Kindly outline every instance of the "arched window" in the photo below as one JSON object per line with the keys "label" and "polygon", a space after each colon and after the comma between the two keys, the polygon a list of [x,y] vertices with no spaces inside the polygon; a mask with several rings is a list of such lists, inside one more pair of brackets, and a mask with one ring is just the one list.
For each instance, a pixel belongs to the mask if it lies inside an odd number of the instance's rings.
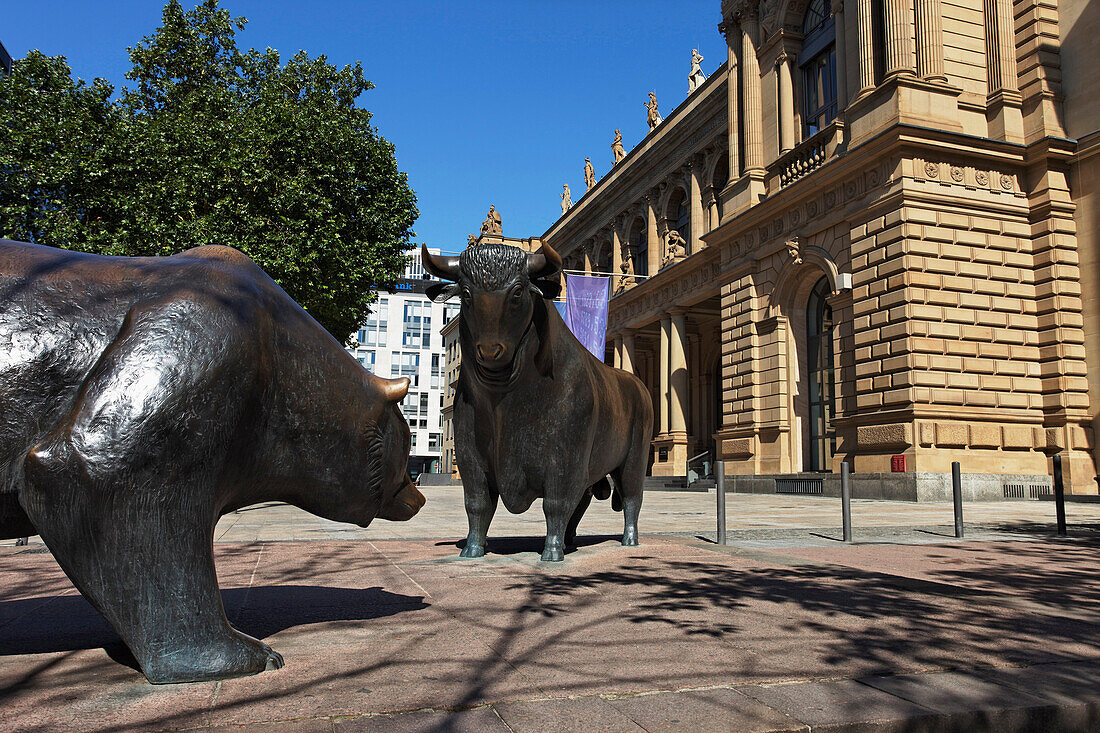
{"label": "arched window", "polygon": [[815,285],[808,299],[807,308],[807,363],[809,411],[808,471],[829,471],[836,446],[836,435],[833,426],[834,396],[833,339],[833,323],[832,310],[826,299],[830,291],[827,279],[822,277]]}
{"label": "arched window", "polygon": [[717,203],[717,221],[711,222],[711,229],[717,228],[722,219],[722,210],[721,193],[725,188],[729,179],[729,172],[728,157],[723,154],[715,166],[712,181],[713,190]]}
{"label": "arched window", "polygon": [[835,36],[835,23],[831,13],[831,0],[811,0],[803,20],[803,42],[799,57],[803,89],[802,100],[803,139],[808,138],[829,124],[837,115],[837,86]]}
{"label": "arched window", "polygon": [[688,242],[691,242],[690,221],[690,210],[689,199],[683,189],[679,189],[673,196],[670,202],[669,210],[672,223],[670,228],[676,230],[683,239]]}
{"label": "arched window", "polygon": [[629,244],[633,257],[633,265],[635,274],[644,276],[648,274],[648,247],[647,230],[645,220],[639,217],[634,220]]}

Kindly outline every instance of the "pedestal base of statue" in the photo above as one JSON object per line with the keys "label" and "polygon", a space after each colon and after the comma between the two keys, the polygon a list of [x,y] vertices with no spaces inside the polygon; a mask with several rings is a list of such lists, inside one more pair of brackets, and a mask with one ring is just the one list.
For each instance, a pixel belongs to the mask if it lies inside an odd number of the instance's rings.
{"label": "pedestal base of statue", "polygon": [[685,476],[687,471],[688,451],[688,436],[686,432],[671,432],[656,436],[652,442],[654,453],[654,459],[651,472],[651,476]]}

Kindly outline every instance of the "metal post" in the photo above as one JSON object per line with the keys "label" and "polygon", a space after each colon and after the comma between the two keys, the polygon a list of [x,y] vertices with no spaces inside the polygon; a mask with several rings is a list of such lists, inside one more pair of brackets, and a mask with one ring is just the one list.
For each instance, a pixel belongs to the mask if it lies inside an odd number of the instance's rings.
{"label": "metal post", "polygon": [[961,471],[959,462],[952,462],[952,489],[954,513],[955,537],[961,539],[964,535],[963,522],[961,480]]}
{"label": "metal post", "polygon": [[851,506],[850,505],[851,499],[849,469],[849,465],[846,461],[841,463],[841,488],[842,508],[843,542],[852,542]]}
{"label": "metal post", "polygon": [[717,543],[723,545],[727,545],[726,530],[726,491],[725,482],[724,461],[718,460],[715,464],[716,475],[717,513]]}
{"label": "metal post", "polygon": [[1054,493],[1056,509],[1057,529],[1057,534],[1065,537],[1067,533],[1066,526],[1064,488],[1061,456],[1057,454],[1053,456],[1054,484]]}

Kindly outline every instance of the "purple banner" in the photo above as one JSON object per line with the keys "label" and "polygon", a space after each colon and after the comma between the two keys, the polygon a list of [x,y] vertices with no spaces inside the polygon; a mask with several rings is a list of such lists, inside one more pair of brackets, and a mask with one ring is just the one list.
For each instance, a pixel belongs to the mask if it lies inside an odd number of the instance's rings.
{"label": "purple banner", "polygon": [[566,308],[568,316],[566,320],[571,331],[586,348],[602,362],[605,356],[605,342],[609,295],[609,277],[583,276],[566,274]]}

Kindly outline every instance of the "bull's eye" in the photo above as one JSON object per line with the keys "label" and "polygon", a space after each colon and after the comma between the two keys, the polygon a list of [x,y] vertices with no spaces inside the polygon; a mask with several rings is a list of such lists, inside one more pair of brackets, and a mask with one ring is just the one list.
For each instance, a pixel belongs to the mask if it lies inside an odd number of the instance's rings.
{"label": "bull's eye", "polygon": [[519,304],[522,299],[522,288],[518,285],[513,287],[510,294],[511,300],[513,304]]}

